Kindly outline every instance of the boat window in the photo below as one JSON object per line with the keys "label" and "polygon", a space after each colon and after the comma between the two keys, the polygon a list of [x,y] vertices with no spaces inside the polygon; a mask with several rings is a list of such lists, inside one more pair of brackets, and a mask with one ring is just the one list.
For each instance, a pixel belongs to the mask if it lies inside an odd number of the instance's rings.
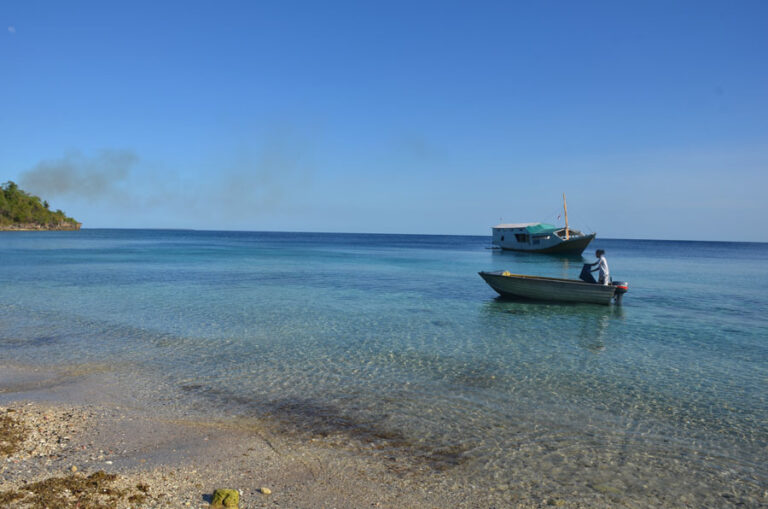
{"label": "boat window", "polygon": [[515,234],[516,239],[518,242],[527,243],[529,242],[529,235],[527,234]]}
{"label": "boat window", "polygon": [[500,240],[503,241],[504,241],[504,235],[502,235]]}

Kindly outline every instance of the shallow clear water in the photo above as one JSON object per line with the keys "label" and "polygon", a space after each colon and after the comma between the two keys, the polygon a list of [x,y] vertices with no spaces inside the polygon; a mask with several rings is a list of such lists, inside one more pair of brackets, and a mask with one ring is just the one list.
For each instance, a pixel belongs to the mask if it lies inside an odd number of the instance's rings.
{"label": "shallow clear water", "polygon": [[223,411],[272,419],[285,428],[390,456],[396,450],[436,469],[459,467],[483,480],[526,475],[565,490],[576,483],[612,493],[669,492],[674,478],[682,493],[702,497],[730,486],[749,503],[764,497],[768,451],[768,244],[609,240],[597,239],[588,249],[605,248],[614,279],[631,282],[623,307],[529,303],[500,300],[476,273],[481,270],[507,269],[513,272],[575,278],[586,259],[489,251],[487,237],[105,230],[0,233],[0,361],[47,365],[93,363],[157,378],[159,386]]}

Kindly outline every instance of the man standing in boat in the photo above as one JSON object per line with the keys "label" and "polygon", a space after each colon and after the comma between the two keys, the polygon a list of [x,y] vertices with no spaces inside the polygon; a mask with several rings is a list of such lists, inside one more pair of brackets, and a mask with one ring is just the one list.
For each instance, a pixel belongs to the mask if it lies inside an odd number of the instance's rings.
{"label": "man standing in boat", "polygon": [[598,261],[590,265],[598,268],[592,269],[591,273],[599,270],[598,284],[609,285],[611,284],[610,273],[607,261],[605,257],[605,251],[601,249],[597,249],[595,254],[598,259]]}

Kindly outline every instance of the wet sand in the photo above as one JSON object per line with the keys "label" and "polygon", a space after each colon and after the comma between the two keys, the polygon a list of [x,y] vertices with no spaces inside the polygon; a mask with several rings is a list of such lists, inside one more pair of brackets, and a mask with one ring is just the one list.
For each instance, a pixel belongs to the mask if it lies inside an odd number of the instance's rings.
{"label": "wet sand", "polygon": [[[236,489],[241,492],[240,507],[350,508],[373,507],[580,507],[611,506],[608,500],[570,501],[549,497],[536,500],[536,494],[509,490],[507,486],[487,487],[462,482],[459,469],[438,471],[419,465],[399,465],[395,456],[386,462],[311,438],[299,440],[293,435],[284,436],[255,420],[226,418],[192,419],[127,405],[110,390],[109,375],[70,369],[60,371],[4,366],[0,373],[0,413],[25,431],[16,451],[0,458],[0,501],[25,496],[13,501],[15,507],[33,507],[42,481],[56,479],[58,483],[47,482],[74,508],[78,498],[64,493],[68,481],[84,481],[99,472],[118,476],[109,482],[107,490],[122,496],[110,499],[93,495],[89,503],[103,503],[107,507],[208,507],[214,489]],[[81,494],[80,507],[88,507],[88,497]]]}
{"label": "wet sand", "polygon": [[[520,450],[508,452],[517,459],[515,471],[481,470],[458,451],[432,451],[419,442],[398,444],[398,436],[381,436],[373,423],[356,435],[341,424],[309,419],[311,430],[304,421],[292,424],[286,415],[302,420],[304,416],[288,413],[277,419],[222,415],[221,407],[203,399],[203,409],[176,404],[179,395],[154,388],[147,393],[136,374],[132,383],[106,367],[89,365],[51,368],[0,365],[0,438],[0,505],[12,503],[17,507],[48,507],[92,507],[208,507],[214,489],[238,489],[241,493],[240,508],[276,507],[311,508],[410,507],[414,508],[591,507],[760,507],[767,494],[758,487],[729,481],[731,474],[721,471],[718,487],[702,478],[696,486],[684,483],[681,491],[672,489],[692,465],[655,459],[622,461],[603,452],[590,467],[583,452],[550,465],[540,443],[520,444]],[[632,467],[634,483],[648,487],[628,487],[597,472],[613,472]],[[84,493],[73,496],[83,485],[112,494],[112,498]],[[574,471],[567,481],[557,482],[553,470]],[[3,444],[17,441],[16,450],[3,455]],[[164,396],[163,405],[148,397]],[[651,483],[658,477],[664,484]]]}

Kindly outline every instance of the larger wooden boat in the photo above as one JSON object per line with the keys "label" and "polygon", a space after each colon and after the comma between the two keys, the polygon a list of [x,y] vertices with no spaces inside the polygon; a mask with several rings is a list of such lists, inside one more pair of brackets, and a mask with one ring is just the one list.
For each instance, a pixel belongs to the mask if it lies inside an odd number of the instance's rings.
{"label": "larger wooden boat", "polygon": [[610,285],[595,284],[576,280],[526,275],[512,274],[507,271],[495,271],[493,272],[479,272],[480,276],[497,292],[504,297],[556,302],[567,302],[590,303],[609,305],[614,298],[617,303],[621,303],[621,296],[628,290],[628,284],[624,282],[615,282]]}
{"label": "larger wooden boat", "polygon": [[492,243],[502,249],[506,250],[542,253],[565,254],[580,255],[591,241],[596,237],[595,233],[587,234],[569,227],[568,223],[567,206],[564,193],[563,195],[565,218],[565,227],[558,227],[545,223],[503,223],[492,227]]}

